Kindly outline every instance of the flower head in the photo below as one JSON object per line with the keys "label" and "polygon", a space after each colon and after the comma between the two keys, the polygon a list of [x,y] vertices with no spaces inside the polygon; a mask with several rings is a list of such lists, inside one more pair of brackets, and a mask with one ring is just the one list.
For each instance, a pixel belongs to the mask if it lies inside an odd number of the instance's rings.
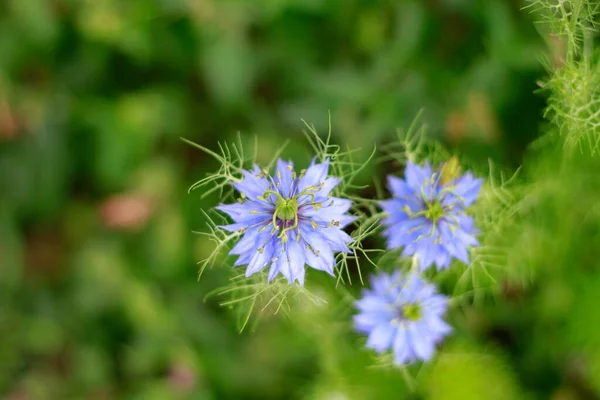
{"label": "flower head", "polygon": [[423,271],[434,263],[438,270],[449,267],[453,257],[467,264],[469,264],[468,247],[480,245],[475,236],[477,232],[472,217],[465,214],[465,209],[475,201],[479,193],[482,183],[482,179],[475,179],[470,172],[458,177],[450,161],[434,171],[428,162],[422,167],[408,161],[405,172],[405,180],[388,175],[388,184],[394,198],[380,202],[380,207],[388,214],[383,223],[386,227],[383,233],[387,240],[387,248],[392,249],[403,247],[403,256],[416,256]]}
{"label": "flower head", "polygon": [[428,284],[415,275],[403,278],[399,271],[392,274],[381,273],[371,278],[373,290],[363,290],[363,298],[355,303],[360,313],[354,316],[355,327],[361,333],[368,335],[367,346],[379,353],[392,349],[394,354],[394,362],[399,365],[418,360],[428,361],[435,352],[435,344],[450,332],[452,328],[443,321],[442,317],[447,308],[447,297],[436,293],[434,285]]}
{"label": "flower head", "polygon": [[269,282],[279,273],[285,276],[291,284],[296,280],[303,286],[306,264],[315,269],[325,271],[333,276],[335,262],[334,251],[350,252],[347,246],[353,240],[342,229],[356,218],[345,214],[350,208],[352,201],[332,196],[332,191],[341,181],[337,178],[328,176],[329,160],[319,164],[314,163],[297,175],[291,162],[278,161],[274,177],[255,165],[252,171],[242,170],[244,176],[240,182],[234,183],[234,188],[242,195],[237,204],[218,205],[217,209],[227,213],[235,223],[220,227],[231,232],[239,231],[244,235],[229,253],[239,256],[234,266],[247,265],[246,277],[270,266],[268,277]]}

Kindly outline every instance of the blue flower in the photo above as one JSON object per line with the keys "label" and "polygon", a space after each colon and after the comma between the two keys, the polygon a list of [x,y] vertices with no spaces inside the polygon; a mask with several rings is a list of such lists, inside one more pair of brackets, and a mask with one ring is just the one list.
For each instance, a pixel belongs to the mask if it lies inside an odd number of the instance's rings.
{"label": "blue flower", "polygon": [[334,275],[335,251],[350,252],[347,246],[353,239],[341,229],[353,221],[355,217],[345,214],[351,208],[351,200],[332,197],[332,190],[339,184],[340,179],[328,176],[329,160],[319,164],[312,162],[309,168],[297,175],[291,162],[278,160],[275,177],[270,176],[268,171],[262,171],[255,165],[252,171],[242,170],[243,179],[233,185],[241,196],[238,203],[221,205],[217,209],[227,213],[235,223],[220,227],[230,232],[240,231],[244,235],[232,249],[229,254],[240,255],[234,266],[247,265],[246,273],[247,277],[270,266],[268,277],[269,282],[280,272],[292,285],[296,279],[300,285],[304,285],[305,264],[313,268]]}
{"label": "blue flower", "polygon": [[403,248],[402,256],[416,256],[421,270],[425,270],[433,264],[440,270],[449,267],[453,257],[467,264],[469,260],[468,247],[480,245],[475,236],[478,232],[471,217],[465,214],[465,209],[477,199],[482,183],[482,179],[477,179],[469,172],[459,177],[448,167],[451,162],[434,171],[428,162],[422,167],[408,162],[405,172],[405,180],[388,175],[388,184],[394,198],[380,202],[380,206],[388,216],[382,221],[386,228],[383,233],[387,240],[387,249]]}
{"label": "blue flower", "polygon": [[368,335],[366,346],[373,349],[379,353],[389,350],[393,350],[395,363],[400,365],[417,360],[428,361],[434,353],[436,344],[451,331],[451,327],[445,323],[442,317],[446,311],[448,301],[447,297],[436,293],[434,285],[426,283],[414,274],[404,279],[398,271],[392,274],[381,273],[371,278],[373,290],[363,290],[363,298],[356,302],[356,306],[360,312],[354,316],[355,327],[361,333]]}

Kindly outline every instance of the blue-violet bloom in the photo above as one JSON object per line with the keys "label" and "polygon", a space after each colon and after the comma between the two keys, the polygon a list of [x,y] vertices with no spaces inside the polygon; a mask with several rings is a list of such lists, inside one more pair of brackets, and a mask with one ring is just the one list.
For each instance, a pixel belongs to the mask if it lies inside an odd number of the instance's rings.
{"label": "blue-violet bloom", "polygon": [[277,160],[275,177],[255,165],[252,171],[242,170],[243,180],[232,184],[241,196],[238,203],[221,205],[216,208],[226,213],[233,219],[234,223],[220,227],[230,232],[238,231],[244,234],[229,253],[240,256],[233,266],[247,265],[246,273],[247,277],[270,266],[268,277],[269,282],[280,273],[292,284],[297,280],[300,285],[304,285],[305,263],[313,268],[334,275],[335,258],[334,251],[350,252],[348,245],[353,239],[341,229],[354,221],[355,217],[346,214],[352,204],[351,200],[333,197],[332,191],[341,181],[335,177],[328,177],[329,161],[317,164],[313,161],[308,169],[302,171],[297,175],[291,162]]}
{"label": "blue-violet bloom", "polygon": [[392,274],[381,273],[371,278],[372,290],[363,290],[363,297],[355,303],[360,313],[354,316],[355,328],[361,333],[368,335],[366,346],[373,349],[378,353],[392,349],[395,363],[401,365],[418,360],[428,361],[434,355],[436,345],[442,338],[451,332],[451,328],[442,318],[447,309],[448,301],[447,297],[436,293],[435,286],[427,283],[414,274],[404,278],[399,271]]}
{"label": "blue-violet bloom", "polygon": [[402,256],[416,256],[421,270],[425,270],[435,263],[438,270],[450,267],[452,257],[469,265],[468,247],[480,245],[475,236],[478,232],[474,225],[474,219],[465,213],[465,209],[477,200],[482,184],[482,179],[476,179],[470,171],[462,175],[457,175],[452,160],[435,171],[427,161],[423,167],[408,161],[405,171],[405,180],[390,175],[387,182],[394,198],[380,202],[380,206],[388,215],[383,221],[385,228],[383,235],[387,238],[387,249],[403,248]]}

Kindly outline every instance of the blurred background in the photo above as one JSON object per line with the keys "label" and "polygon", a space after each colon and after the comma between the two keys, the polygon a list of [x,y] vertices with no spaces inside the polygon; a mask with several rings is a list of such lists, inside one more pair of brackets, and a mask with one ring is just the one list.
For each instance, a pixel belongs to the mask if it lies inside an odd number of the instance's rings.
{"label": "blurred background", "polygon": [[[557,399],[596,398],[579,379],[577,366],[549,356],[549,348],[529,348],[513,338],[519,330],[511,326],[512,308],[468,311],[450,350],[475,349],[488,357],[475,362],[437,363],[428,375],[438,390],[409,395],[405,377],[397,370],[371,368],[374,360],[348,326],[320,328],[319,317],[306,310],[262,321],[259,327],[239,333],[236,317],[205,294],[228,280],[228,268],[209,269],[198,283],[196,262],[208,256],[214,245],[191,231],[205,229],[201,210],[216,206],[219,197],[186,192],[190,185],[218,167],[212,158],[180,141],[181,136],[216,150],[218,141],[235,140],[239,131],[244,144],[258,139],[258,162],[267,163],[287,140],[283,155],[302,165],[313,156],[303,133],[303,118],[325,135],[330,111],[334,142],[366,151],[394,140],[396,128],[407,127],[421,108],[431,136],[485,167],[488,158],[509,171],[517,169],[526,147],[539,133],[545,101],[536,83],[546,75],[541,59],[553,57],[522,1],[514,0],[239,0],[5,0],[0,3],[0,398],[9,400],[66,399],[320,399],[453,398],[452,385],[474,385],[474,398],[550,398]],[[367,184],[393,170],[389,165],[372,163],[364,170],[359,183]],[[315,336],[328,333],[329,347],[315,341]],[[334,287],[322,295],[335,301]]]}

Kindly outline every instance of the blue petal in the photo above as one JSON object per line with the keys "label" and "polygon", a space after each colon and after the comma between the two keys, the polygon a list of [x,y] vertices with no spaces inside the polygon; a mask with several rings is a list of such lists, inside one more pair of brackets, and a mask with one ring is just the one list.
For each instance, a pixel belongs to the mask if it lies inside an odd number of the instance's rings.
{"label": "blue petal", "polygon": [[437,313],[435,314],[441,315],[445,313],[448,307],[448,299],[446,296],[438,294],[433,294],[422,302],[423,306],[426,308],[427,312]]}
{"label": "blue petal", "polygon": [[437,255],[434,261],[438,268],[439,269],[444,269],[449,267],[451,263],[451,257],[447,250],[445,248],[440,248],[437,253]]}
{"label": "blue petal", "polygon": [[292,178],[293,172],[293,164],[291,161],[285,162],[280,159],[277,162],[277,170],[276,174],[279,185],[278,184],[278,189],[281,194],[284,198],[288,198],[291,194],[292,186],[293,182]]}
{"label": "blue petal", "polygon": [[[266,203],[264,206],[256,204],[258,202],[247,202],[243,203],[222,204],[214,208],[227,214],[237,223],[246,223],[251,224],[264,219],[268,220],[268,219],[272,218],[272,212],[275,210],[268,209]],[[257,214],[258,211],[261,214]]]}
{"label": "blue petal", "polygon": [[428,330],[433,333],[440,338],[448,334],[453,330],[450,326],[437,315],[430,315],[424,317],[423,321],[427,326]]}
{"label": "blue petal", "polygon": [[316,202],[324,202],[328,199],[331,192],[341,181],[339,178],[334,177],[330,177],[324,180],[323,186],[320,190],[314,193]]}
{"label": "blue petal", "polygon": [[433,238],[429,237],[426,237],[419,240],[417,244],[418,248],[416,253],[419,260],[419,266],[423,272],[432,265],[434,261],[437,256],[438,249],[438,245],[433,243]]}
{"label": "blue petal", "polygon": [[[435,351],[435,344],[452,330],[441,318],[447,309],[447,297],[437,294],[435,286],[428,283],[415,274],[404,277],[400,271],[396,271],[392,274],[380,273],[372,277],[373,291],[364,290],[362,298],[354,303],[360,313],[354,317],[355,328],[360,332],[369,336],[366,346],[381,351],[393,346],[395,364],[404,364],[418,359],[427,360],[431,358]],[[422,316],[418,321],[396,320],[398,307],[408,303],[419,303],[422,307]],[[389,329],[394,330],[395,334],[389,335]],[[395,296],[390,296],[388,292],[395,292]]]}
{"label": "blue petal", "polygon": [[405,170],[405,174],[406,182],[411,189],[416,193],[420,194],[423,186],[426,182],[431,180],[433,173],[431,166],[427,161],[423,167],[421,167],[411,162],[408,162]]}
{"label": "blue petal", "polygon": [[234,267],[245,265],[247,265],[250,261],[251,260],[253,255],[254,255],[253,252],[248,252],[240,255],[234,264]]}
{"label": "blue petal", "polygon": [[336,227],[340,229],[344,228],[359,218],[355,216],[345,215],[341,215],[343,216],[338,217],[336,221],[337,222],[339,222],[339,226]]}
{"label": "blue petal", "polygon": [[428,234],[431,230],[431,222],[423,216],[419,216],[403,221],[397,224],[395,228],[396,228],[397,234],[407,234],[414,230],[414,229],[418,227],[422,227],[427,228]]}
{"label": "blue petal", "polygon": [[414,360],[414,355],[412,351],[406,330],[400,327],[397,331],[393,346],[394,354],[394,359],[395,363],[401,365],[405,364]]}
{"label": "blue petal", "polygon": [[402,291],[400,292],[403,303],[413,303],[417,301],[419,293],[421,292],[426,285],[426,283],[415,274],[412,274],[406,278],[402,285],[400,285]]}
{"label": "blue petal", "polygon": [[304,252],[307,264],[312,267],[318,270],[322,270],[332,275],[334,275],[335,258],[331,249],[325,238],[320,233],[318,230],[314,230],[310,225],[306,224],[300,224],[301,242],[306,242],[312,249],[308,248],[308,246],[304,246]]}
{"label": "blue petal", "polygon": [[261,172],[259,167],[255,165],[253,171],[251,172],[245,170],[241,170],[243,174],[243,181],[232,184],[238,192],[242,193],[249,198],[255,200],[260,196],[262,196],[268,188],[270,184],[268,180],[264,177],[260,178],[258,176]]}
{"label": "blue petal", "polygon": [[414,192],[407,184],[403,179],[398,178],[394,176],[387,176],[388,186],[394,197],[401,198],[405,198],[414,196]]}
{"label": "blue petal", "polygon": [[244,223],[237,223],[233,224],[223,225],[218,225],[217,228],[219,228],[229,232],[235,232],[241,229],[244,229],[248,227],[248,224]]}
{"label": "blue petal", "polygon": [[360,332],[366,334],[370,333],[376,326],[382,323],[389,323],[390,319],[388,314],[383,312],[376,313],[372,312],[368,313],[363,313],[353,316],[354,327]]}
{"label": "blue petal", "polygon": [[303,192],[307,187],[311,186],[316,187],[320,185],[324,181],[327,176],[329,165],[329,160],[327,159],[326,161],[320,164],[312,164],[307,170],[304,175],[299,181],[297,190],[297,194]]}
{"label": "blue petal", "polygon": [[280,271],[280,263],[279,259],[276,254],[274,258],[276,260],[272,262],[269,272],[268,277],[268,282],[270,283],[277,275]]}
{"label": "blue petal", "polygon": [[264,268],[272,262],[273,255],[274,249],[274,245],[273,240],[270,240],[265,246],[261,248],[263,251],[255,250],[246,270],[246,277],[248,277]]}
{"label": "blue petal", "polygon": [[374,292],[380,296],[384,296],[393,286],[398,285],[402,285],[402,282],[400,281],[395,282],[393,277],[391,275],[384,273],[380,273],[375,275],[370,278],[370,282]]}
{"label": "blue petal", "polygon": [[416,241],[419,236],[426,236],[430,234],[431,228],[426,225],[430,223],[425,217],[419,216],[396,224],[384,230],[384,234],[388,239],[388,249],[394,249],[403,246],[415,245]]}
{"label": "blue petal", "polygon": [[[230,251],[229,254],[238,255],[242,254],[246,252],[254,250],[262,245],[257,244],[263,242],[260,238],[261,234],[259,231],[260,227],[258,226],[248,229],[246,232]],[[264,233],[269,234],[269,232],[263,232]]]}
{"label": "blue petal", "polygon": [[283,245],[283,254],[280,254],[278,259],[280,272],[287,278],[290,284],[293,284],[297,279],[301,287],[304,285],[304,279],[305,271],[304,267],[305,261],[304,253],[300,245],[295,240],[295,235],[290,235],[288,242]]}
{"label": "blue petal", "polygon": [[301,208],[300,215],[307,217],[316,221],[328,222],[340,219],[350,208],[352,204],[352,200],[337,198],[333,198],[318,208],[318,209],[311,205],[306,205]]}
{"label": "blue petal", "polygon": [[[272,236],[271,229],[266,228],[261,231],[260,232],[261,226],[257,226],[249,229],[244,235],[236,244],[232,249],[229,254],[241,254],[247,252],[255,253],[254,251],[266,245],[270,240],[269,238]],[[263,228],[266,225],[262,225]]]}
{"label": "blue petal", "polygon": [[469,258],[466,246],[464,244],[459,237],[460,230],[456,229],[453,234],[447,224],[440,224],[440,230],[442,237],[443,245],[450,255],[455,258],[467,264],[469,263]]}
{"label": "blue petal", "polygon": [[468,172],[455,182],[455,187],[453,191],[455,196],[459,197],[465,207],[471,205],[477,198],[479,194],[483,181],[482,179],[475,179],[472,173]]}
{"label": "blue petal", "polygon": [[388,249],[395,249],[404,246],[414,245],[414,244],[419,236],[424,233],[424,230],[418,230],[413,232],[409,234],[404,233],[399,233],[396,229],[392,228],[388,228],[383,231],[384,236],[388,237],[387,244]]}
{"label": "blue petal", "polygon": [[382,312],[388,312],[390,308],[390,305],[386,298],[380,296],[372,295],[368,295],[369,291],[366,291],[367,295],[360,299],[355,302],[355,306],[360,310],[364,312],[375,312],[373,313]]}
{"label": "blue petal", "polygon": [[434,353],[435,349],[434,343],[429,336],[427,332],[422,331],[421,324],[417,323],[412,323],[407,325],[407,334],[413,349],[416,356],[422,360],[426,361],[430,359]]}
{"label": "blue petal", "polygon": [[339,251],[349,253],[352,251],[346,245],[353,242],[352,237],[342,230],[336,227],[322,228],[319,227],[318,229],[322,235],[323,235],[333,251]]}
{"label": "blue petal", "polygon": [[410,218],[404,209],[406,206],[411,212],[416,213],[422,210],[422,205],[417,203],[413,201],[409,201],[401,199],[392,199],[378,202],[379,207],[385,212],[387,213],[387,218],[384,219],[384,223],[389,225],[406,220]]}
{"label": "blue petal", "polygon": [[391,347],[394,338],[396,333],[396,328],[389,323],[390,322],[386,322],[376,326],[371,332],[368,338],[366,345],[367,347],[375,349],[378,352],[382,352]]}
{"label": "blue petal", "polygon": [[477,233],[477,230],[474,225],[474,221],[472,217],[464,214],[460,214],[455,216],[461,229],[468,233],[473,234]]}

